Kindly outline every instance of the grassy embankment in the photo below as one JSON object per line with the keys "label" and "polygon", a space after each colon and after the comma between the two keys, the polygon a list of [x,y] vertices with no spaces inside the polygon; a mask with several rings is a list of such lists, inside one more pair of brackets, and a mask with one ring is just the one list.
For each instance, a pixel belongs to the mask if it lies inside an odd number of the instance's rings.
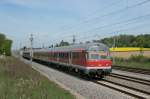
{"label": "grassy embankment", "polygon": [[76,98],[67,91],[61,88],[57,85],[54,83],[50,81],[45,77],[41,75],[36,71],[34,70],[29,66],[14,58],[10,57],[9,57],[5,59],[0,59],[0,99],[72,99]]}
{"label": "grassy embankment", "polygon": [[[150,70],[150,57],[145,56],[141,55],[132,55],[128,58],[123,58],[120,56],[121,57],[118,56],[114,58],[114,62],[113,65],[123,66],[135,68],[148,69]],[[114,51],[118,52],[122,52],[123,51],[127,52],[130,51],[128,52],[133,51],[140,51],[141,50],[146,51],[150,51],[150,48],[141,48],[129,47],[126,47],[122,48],[117,48],[113,49],[115,48],[110,48],[110,51],[113,52],[113,51],[116,52]]]}
{"label": "grassy embankment", "polygon": [[124,60],[117,58],[116,58],[114,63],[113,64],[113,65],[122,66],[134,68],[148,69],[150,70],[150,62],[144,62],[134,61],[128,60]]}

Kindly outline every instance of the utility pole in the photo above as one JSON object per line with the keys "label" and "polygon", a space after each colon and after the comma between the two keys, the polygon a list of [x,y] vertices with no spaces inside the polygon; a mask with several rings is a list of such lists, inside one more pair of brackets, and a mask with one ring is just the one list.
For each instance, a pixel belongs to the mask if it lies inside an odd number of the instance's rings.
{"label": "utility pole", "polygon": [[30,37],[31,48],[30,49],[30,56],[31,58],[30,59],[32,65],[33,58],[32,60],[33,56],[33,34],[31,34]]}
{"label": "utility pole", "polygon": [[75,40],[75,35],[73,35],[73,44],[75,44],[76,38]]}
{"label": "utility pole", "polygon": [[43,42],[42,45],[43,50],[45,47]]}
{"label": "utility pole", "polygon": [[21,59],[22,55],[22,44],[20,42],[19,54],[19,58]]}
{"label": "utility pole", "polygon": [[116,37],[114,35],[113,47],[114,49],[116,46]]}
{"label": "utility pole", "polygon": [[[114,35],[113,44],[113,49],[115,49],[116,45],[116,37]],[[113,62],[115,65],[115,57],[113,57]]]}

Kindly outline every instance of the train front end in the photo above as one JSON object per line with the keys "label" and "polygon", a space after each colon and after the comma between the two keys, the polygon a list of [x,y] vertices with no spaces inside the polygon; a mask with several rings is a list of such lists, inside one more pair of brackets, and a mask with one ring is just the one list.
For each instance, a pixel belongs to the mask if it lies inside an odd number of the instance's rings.
{"label": "train front end", "polygon": [[109,52],[108,47],[104,45],[96,45],[91,47],[90,47],[87,53],[87,71],[90,76],[103,77],[106,75],[110,74],[112,70],[112,63]]}

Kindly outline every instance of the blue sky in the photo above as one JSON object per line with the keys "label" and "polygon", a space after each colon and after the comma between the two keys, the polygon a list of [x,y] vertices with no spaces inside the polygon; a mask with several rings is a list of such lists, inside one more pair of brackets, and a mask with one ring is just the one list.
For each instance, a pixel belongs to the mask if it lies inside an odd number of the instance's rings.
{"label": "blue sky", "polygon": [[29,39],[31,32],[34,36],[34,47],[40,47],[44,44],[46,46],[60,42],[62,39],[71,42],[72,35],[76,35],[77,42],[86,41],[94,39],[98,39],[119,34],[135,34],[135,35],[139,34],[150,33],[150,28],[149,30],[150,22],[150,1],[137,6],[133,7],[132,6],[147,0],[0,0],[0,32],[5,33],[7,37],[13,40],[13,48],[15,49],[21,46],[29,46]]}

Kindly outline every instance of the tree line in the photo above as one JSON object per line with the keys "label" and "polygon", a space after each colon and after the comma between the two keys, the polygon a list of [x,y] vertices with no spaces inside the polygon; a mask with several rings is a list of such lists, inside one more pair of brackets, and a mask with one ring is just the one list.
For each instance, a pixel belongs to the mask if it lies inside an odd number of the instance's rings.
{"label": "tree line", "polygon": [[66,46],[72,45],[68,42],[63,40],[61,42],[54,45],[49,46],[49,48],[55,47]]}
{"label": "tree line", "polygon": [[10,56],[11,54],[12,40],[11,40],[7,38],[6,37],[4,34],[0,33],[0,55],[3,55]]}
{"label": "tree line", "polygon": [[109,46],[110,47],[137,47],[146,48],[150,48],[150,34],[142,34],[140,35],[135,36],[133,35],[120,35],[111,37],[105,38],[99,41]]}
{"label": "tree line", "polygon": [[[136,35],[124,35],[126,34],[122,35],[115,36],[104,38],[100,40],[87,41],[84,43],[98,42],[103,43],[110,47],[137,47],[146,48],[150,48],[150,34],[143,34],[135,36]],[[61,42],[55,45],[51,45],[50,47],[54,47],[65,46],[71,45],[69,42],[65,41],[62,40]]]}

